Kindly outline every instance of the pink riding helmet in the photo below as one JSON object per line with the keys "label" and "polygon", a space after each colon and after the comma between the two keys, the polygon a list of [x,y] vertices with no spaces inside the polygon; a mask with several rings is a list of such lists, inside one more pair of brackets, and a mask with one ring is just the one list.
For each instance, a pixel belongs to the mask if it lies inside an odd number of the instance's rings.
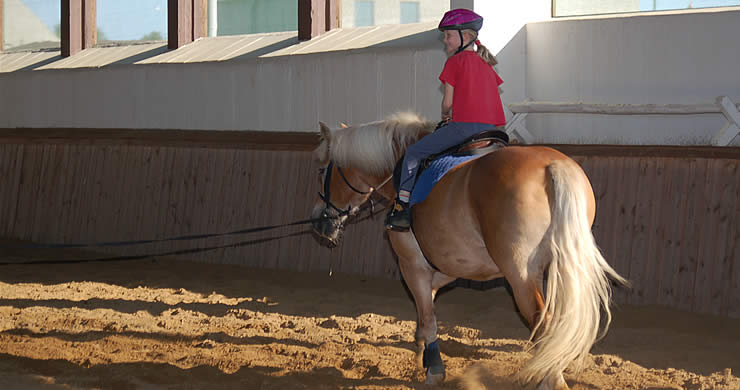
{"label": "pink riding helmet", "polygon": [[483,22],[483,17],[470,10],[461,8],[451,10],[445,13],[437,28],[440,30],[461,30],[470,29],[477,32],[481,29]]}

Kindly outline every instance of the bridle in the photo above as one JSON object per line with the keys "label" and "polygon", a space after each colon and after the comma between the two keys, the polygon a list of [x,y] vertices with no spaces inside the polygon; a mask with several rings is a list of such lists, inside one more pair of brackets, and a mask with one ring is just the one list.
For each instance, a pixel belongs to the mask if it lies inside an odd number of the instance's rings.
{"label": "bridle", "polygon": [[[326,210],[330,208],[338,212],[338,214],[333,218],[340,218],[345,216],[349,216],[353,214],[353,208],[350,204],[346,210],[341,209],[331,202],[330,190],[330,186],[332,175],[332,167],[335,165],[333,160],[330,160],[328,166],[319,169],[321,173],[322,169],[324,174],[323,193],[319,192],[318,195],[325,203],[326,207],[321,217],[330,218]],[[347,179],[340,166],[337,163],[336,167],[340,176],[348,187],[356,193],[363,195],[371,194],[388,183],[393,176],[392,174],[376,187],[370,187],[370,191],[361,191],[354,187]],[[370,199],[370,203],[371,215],[374,211],[374,203],[372,199]]]}

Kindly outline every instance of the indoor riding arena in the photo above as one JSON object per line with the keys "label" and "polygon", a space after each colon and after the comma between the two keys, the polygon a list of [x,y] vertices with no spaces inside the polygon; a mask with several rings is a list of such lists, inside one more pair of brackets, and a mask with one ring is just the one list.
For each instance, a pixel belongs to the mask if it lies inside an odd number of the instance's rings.
{"label": "indoor riding arena", "polygon": [[408,111],[437,123],[444,90],[438,78],[447,58],[437,26],[444,12],[454,8],[470,8],[486,20],[478,38],[497,58],[510,147],[549,146],[574,159],[586,172],[597,206],[592,232],[605,261],[631,285],[612,284],[611,325],[585,357],[581,371],[572,365],[563,373],[569,389],[740,390],[740,9],[740,1],[535,0],[519,1],[443,0],[154,0],[146,2],[113,2],[101,0],[0,0],[0,389],[536,389],[539,383],[521,381],[517,375],[535,351],[528,326],[505,279],[479,280],[460,278],[441,289],[434,300],[439,350],[447,372],[442,383],[426,384],[424,341],[416,341],[417,308],[383,223],[390,202],[375,195],[347,220],[341,243],[326,249],[312,227],[314,206],[324,205],[326,168],[313,154],[321,142],[319,121],[337,132]]}

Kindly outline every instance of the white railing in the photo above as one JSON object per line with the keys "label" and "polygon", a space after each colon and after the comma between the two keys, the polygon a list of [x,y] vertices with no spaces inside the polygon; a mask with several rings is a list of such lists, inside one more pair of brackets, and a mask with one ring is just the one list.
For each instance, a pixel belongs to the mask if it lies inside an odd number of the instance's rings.
{"label": "white railing", "polygon": [[727,146],[740,132],[740,105],[736,105],[727,96],[719,96],[714,103],[692,104],[602,104],[580,103],[539,102],[531,101],[509,104],[509,109],[515,114],[512,120],[506,126],[507,133],[516,137],[525,143],[534,143],[534,136],[526,129],[525,122],[526,116],[531,113],[567,113],[613,115],[680,115],[703,114],[723,114],[727,120],[727,124],[712,138],[711,144],[715,146]]}

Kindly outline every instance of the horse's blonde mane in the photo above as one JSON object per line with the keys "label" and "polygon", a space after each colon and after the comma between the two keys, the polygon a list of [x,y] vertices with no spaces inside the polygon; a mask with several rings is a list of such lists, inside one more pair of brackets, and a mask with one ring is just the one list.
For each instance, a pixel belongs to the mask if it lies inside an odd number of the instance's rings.
{"label": "horse's blonde mane", "polygon": [[432,131],[434,126],[434,122],[426,121],[416,114],[409,112],[401,112],[392,115],[385,120],[360,125],[332,131],[331,138],[327,149],[327,143],[325,139],[316,150],[317,157],[322,159],[322,155],[333,160],[342,167],[353,167],[377,175],[385,175],[392,171],[396,162],[409,145],[415,142],[422,136]]}

